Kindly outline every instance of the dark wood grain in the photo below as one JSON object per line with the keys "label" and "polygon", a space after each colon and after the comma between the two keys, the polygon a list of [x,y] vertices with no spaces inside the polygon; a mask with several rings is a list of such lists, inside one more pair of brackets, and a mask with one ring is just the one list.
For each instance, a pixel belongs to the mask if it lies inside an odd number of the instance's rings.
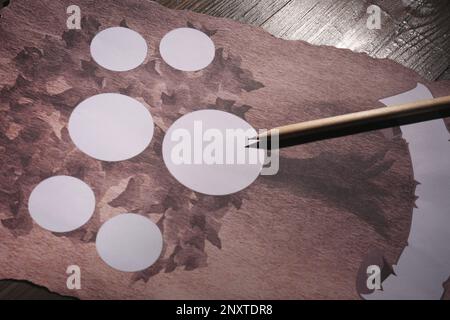
{"label": "dark wood grain", "polygon": [[438,80],[450,80],[450,68],[448,69],[447,69],[444,73],[439,76]]}
{"label": "dark wood grain", "polygon": [[8,280],[0,281],[0,300],[73,300],[74,298],[64,296],[51,292],[47,289],[43,287],[37,286],[29,282],[23,281]]}
{"label": "dark wood grain", "polygon": [[[379,0],[375,1],[357,0],[250,0],[160,0],[156,2],[175,9],[186,9],[219,17],[224,17],[262,27],[278,37],[294,40],[301,39],[317,45],[331,45],[367,53],[373,57],[392,59],[415,70],[428,79],[450,79],[449,59],[450,45],[450,5],[448,1],[418,1],[419,5],[403,6],[400,1]],[[0,281],[0,299],[8,298],[13,299],[54,298],[54,295],[43,289],[24,282]],[[367,17],[366,10],[369,4],[378,4],[383,10],[383,25],[381,30],[368,30],[366,26]]]}
{"label": "dark wood grain", "polygon": [[[412,1],[411,5],[404,5],[402,1],[378,0],[278,0],[264,1],[250,0],[246,1],[232,0],[227,1],[213,0],[188,0],[184,1],[168,0],[159,0],[158,2],[174,9],[186,9],[221,17],[231,18],[244,23],[260,26],[277,37],[292,40],[304,40],[316,45],[327,45],[350,49],[360,52],[364,52],[375,58],[388,58],[396,61],[416,71],[426,78],[432,80],[436,79],[447,70],[450,62],[450,2],[439,0]],[[382,26],[380,30],[368,30],[367,25],[368,16],[367,9],[372,4],[379,5],[382,10]]]}

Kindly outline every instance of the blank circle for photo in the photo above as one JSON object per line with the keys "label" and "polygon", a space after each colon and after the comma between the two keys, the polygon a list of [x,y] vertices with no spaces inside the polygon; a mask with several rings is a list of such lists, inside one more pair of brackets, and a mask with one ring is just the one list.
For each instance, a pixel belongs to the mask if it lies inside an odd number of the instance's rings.
{"label": "blank circle for photo", "polygon": [[[253,148],[244,148],[248,140],[258,134],[245,120],[227,112],[212,110],[203,110],[187,114],[176,121],[168,130],[163,141],[163,156],[165,164],[169,171],[180,183],[194,191],[205,194],[217,196],[233,194],[246,188],[252,184],[260,174],[263,166],[265,151]],[[193,149],[198,149],[198,143],[202,143],[202,149],[207,151],[207,145],[211,142],[206,142],[198,134],[198,123],[202,124],[203,133],[210,129],[226,138],[227,130],[241,130],[246,133],[243,145],[230,145],[231,140],[223,139],[223,146],[222,162],[207,162],[205,158],[196,163]],[[178,152],[182,146],[179,134],[191,136],[191,162],[182,161],[177,156],[186,152]],[[238,153],[248,160],[243,163],[227,163],[227,147],[234,150],[234,156],[229,158],[237,158]],[[260,161],[249,161],[256,158]],[[210,154],[216,155],[216,151]]]}
{"label": "blank circle for photo", "polygon": [[215,46],[211,38],[201,31],[191,28],[178,28],[167,33],[160,42],[160,53],[164,61],[173,68],[183,71],[198,71],[205,68],[211,64],[215,56]]}
{"label": "blank circle for photo", "polygon": [[113,27],[104,30],[97,34],[92,41],[90,47],[91,55],[98,64],[104,68],[113,71],[120,72],[132,70],[139,66],[145,61],[148,51],[147,41],[137,32],[127,28],[121,27]]}
{"label": "blank circle for photo", "polygon": [[157,261],[161,254],[163,246],[163,241],[161,232],[157,225],[147,218],[140,215],[127,213],[119,215],[109,220],[102,225],[97,234],[96,243],[97,252],[105,263],[117,270],[127,272],[135,272],[144,270],[150,267]]}
{"label": "blank circle for photo", "polygon": [[38,184],[31,193],[28,204],[29,212],[34,221],[43,228],[50,231],[60,233],[73,231],[81,227],[86,224],[93,214],[96,206],[94,193],[90,187],[82,181],[76,178],[68,176],[56,176],[47,179]]}
{"label": "blank circle for photo", "polygon": [[138,101],[130,97],[124,95],[112,93],[107,93],[94,96],[84,101],[77,106],[72,113],[70,118],[68,127],[70,136],[75,145],[82,151],[88,155],[98,160],[114,162],[126,160],[134,157],[143,152],[149,145],[153,137],[154,127],[152,116],[145,106]]}

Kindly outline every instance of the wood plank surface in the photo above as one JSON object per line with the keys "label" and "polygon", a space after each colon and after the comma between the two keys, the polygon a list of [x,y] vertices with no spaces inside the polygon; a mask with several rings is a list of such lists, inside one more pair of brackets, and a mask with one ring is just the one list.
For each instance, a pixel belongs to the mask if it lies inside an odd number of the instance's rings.
{"label": "wood plank surface", "polygon": [[[267,31],[280,38],[292,40],[304,40],[316,45],[327,45],[350,49],[360,52],[364,52],[375,58],[389,58],[411,68],[430,80],[436,79],[448,69],[450,61],[450,2],[438,0],[410,1],[407,6],[404,1],[376,0],[296,0],[246,1],[232,0],[228,1],[190,0],[181,1],[171,0],[159,0],[158,2],[171,8],[191,10],[216,16],[234,19],[241,22],[263,27]],[[367,25],[368,16],[367,9],[371,4],[378,5],[382,10],[382,24],[380,30],[368,30]]]}

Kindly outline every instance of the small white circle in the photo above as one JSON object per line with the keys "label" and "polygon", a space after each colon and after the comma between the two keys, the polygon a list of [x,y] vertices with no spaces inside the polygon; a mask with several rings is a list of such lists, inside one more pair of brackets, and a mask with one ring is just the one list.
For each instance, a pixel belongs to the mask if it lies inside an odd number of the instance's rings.
{"label": "small white circle", "polygon": [[180,28],[171,31],[164,36],[160,43],[160,53],[165,62],[175,69],[183,71],[197,71],[205,68],[211,64],[215,56],[215,46],[212,40],[204,33],[195,29],[189,28]]}
{"label": "small white circle", "polygon": [[90,48],[93,59],[101,66],[109,70],[119,72],[132,70],[141,65],[145,61],[148,51],[147,41],[138,33],[130,29],[121,27],[113,27],[104,30],[97,34],[92,41]]}
{"label": "small white circle", "polygon": [[145,150],[152,140],[154,129],[154,125],[152,117],[147,108],[138,101],[130,97],[124,95],[112,93],[107,93],[94,96],[84,101],[77,106],[72,113],[70,118],[68,127],[70,136],[75,145],[83,152],[96,159],[106,161],[121,161],[129,159],[139,154]]}
{"label": "small white circle", "polygon": [[[203,110],[187,114],[176,121],[168,130],[163,141],[163,156],[165,164],[169,171],[180,183],[194,191],[209,195],[221,196],[236,193],[246,188],[256,180],[262,169],[264,161],[264,151],[259,149],[245,147],[249,138],[255,137],[257,133],[246,121],[230,113],[214,110]],[[236,138],[226,138],[231,135]]]}
{"label": "small white circle", "polygon": [[56,176],[47,179],[38,184],[31,193],[28,204],[29,212],[34,221],[43,228],[50,231],[60,233],[72,231],[83,226],[93,215],[96,206],[94,193],[90,187],[82,181],[76,178],[68,176]]}
{"label": "small white circle", "polygon": [[149,268],[157,261],[161,254],[163,245],[163,241],[161,232],[157,225],[147,218],[136,214],[121,214],[109,220],[102,225],[97,235],[96,242],[96,246],[98,253],[104,262],[116,270],[127,272],[137,272]]}

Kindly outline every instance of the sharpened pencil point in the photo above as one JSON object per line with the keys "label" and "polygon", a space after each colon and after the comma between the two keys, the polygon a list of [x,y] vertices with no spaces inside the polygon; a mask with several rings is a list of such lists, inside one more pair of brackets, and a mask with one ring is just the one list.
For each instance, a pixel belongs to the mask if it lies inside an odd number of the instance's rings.
{"label": "sharpened pencil point", "polygon": [[253,142],[245,146],[247,147],[244,148],[259,148],[259,141],[254,141],[256,142]]}

